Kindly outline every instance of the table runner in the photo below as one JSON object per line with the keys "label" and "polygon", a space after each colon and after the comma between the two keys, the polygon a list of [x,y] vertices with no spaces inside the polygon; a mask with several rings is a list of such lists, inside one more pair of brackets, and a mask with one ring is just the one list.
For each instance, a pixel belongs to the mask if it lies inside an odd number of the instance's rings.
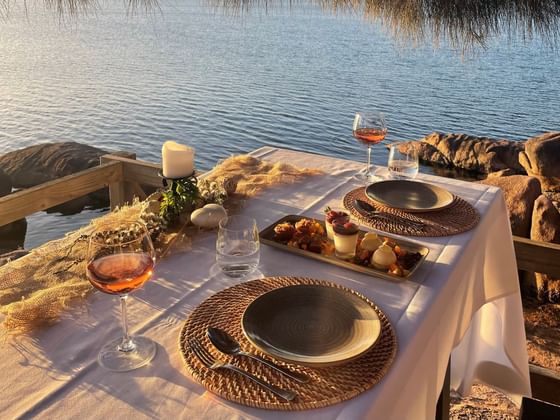
{"label": "table runner", "polygon": [[[399,348],[393,367],[376,387],[347,402],[325,408],[297,413],[265,412],[235,405],[214,397],[187,375],[176,347],[180,326],[194,307],[217,291],[234,284],[232,280],[223,276],[214,264],[215,233],[206,233],[194,239],[192,252],[171,257],[157,265],[155,278],[131,299],[129,317],[132,330],[150,336],[160,344],[156,357],[150,366],[125,374],[108,373],[97,366],[95,358],[100,345],[119,334],[119,312],[115,301],[106,295],[94,294],[88,304],[88,311],[74,311],[49,330],[1,343],[2,358],[0,367],[11,376],[0,384],[0,410],[4,417],[39,415],[45,417],[75,416],[152,418],[156,417],[195,418],[349,419],[354,418],[414,419],[433,418],[449,355],[454,347],[452,362],[452,385],[462,392],[468,392],[473,381],[479,380],[517,395],[530,395],[522,311],[511,235],[504,201],[500,191],[493,187],[427,176],[419,176],[462,196],[481,213],[481,223],[472,231],[445,238],[421,238],[416,241],[430,247],[428,259],[411,281],[396,283],[359,274],[263,246],[261,252],[260,275],[299,275],[331,281],[350,287],[376,302],[387,315],[396,329]],[[298,186],[279,187],[247,202],[243,213],[256,217],[260,229],[289,213],[320,217],[324,206],[338,207],[345,192],[357,187],[351,176],[363,166],[359,163],[267,147],[253,153],[270,161],[288,161],[294,165],[327,169],[329,175],[311,178]]]}

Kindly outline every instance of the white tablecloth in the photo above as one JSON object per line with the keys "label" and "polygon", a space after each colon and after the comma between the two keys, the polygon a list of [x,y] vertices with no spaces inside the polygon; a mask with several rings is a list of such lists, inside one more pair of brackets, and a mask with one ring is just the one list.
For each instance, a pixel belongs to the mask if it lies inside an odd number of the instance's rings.
{"label": "white tablecloth", "polygon": [[[436,402],[442,385],[449,356],[452,352],[452,387],[467,394],[473,382],[480,381],[507,392],[513,396],[530,395],[530,389],[523,317],[513,245],[504,201],[500,190],[493,187],[428,176],[419,177],[441,185],[474,205],[482,215],[481,223],[468,233],[442,238],[411,238],[431,248],[427,260],[410,281],[397,283],[364,275],[262,246],[260,272],[253,275],[298,275],[333,281],[361,292],[379,305],[397,330],[398,354],[392,367],[382,381],[370,390],[347,402],[320,409],[287,413],[248,408],[227,402],[207,392],[186,373],[178,348],[178,334],[185,319],[201,301],[235,282],[221,274],[215,265],[215,232],[207,232],[196,236],[191,251],[159,261],[154,279],[129,300],[129,317],[133,331],[147,335],[159,343],[158,354],[149,366],[127,373],[109,373],[97,365],[96,356],[101,345],[120,334],[119,309],[116,299],[97,292],[86,303],[67,312],[61,322],[36,334],[6,339],[0,343],[0,363],[3,378],[0,382],[0,413],[2,418],[38,416],[44,418],[196,418],[349,419],[368,418],[391,419],[429,419],[434,417]],[[338,207],[346,192],[357,186],[351,177],[364,164],[269,147],[255,151],[254,155],[273,161],[289,162],[302,167],[322,168],[328,175],[308,178],[301,183],[273,188],[247,202],[243,212],[256,217],[260,230],[286,214],[301,214],[321,218],[324,206]]]}

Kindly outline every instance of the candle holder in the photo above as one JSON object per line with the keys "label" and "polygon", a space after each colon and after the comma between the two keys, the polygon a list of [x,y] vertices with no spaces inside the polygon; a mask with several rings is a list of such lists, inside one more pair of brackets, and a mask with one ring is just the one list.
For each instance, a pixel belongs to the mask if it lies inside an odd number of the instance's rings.
{"label": "candle holder", "polygon": [[171,189],[173,189],[173,184],[180,182],[178,183],[192,182],[196,185],[198,181],[195,174],[195,170],[191,174],[184,177],[176,178],[165,177],[161,169],[158,172],[158,176],[163,179],[162,180],[162,184],[165,189],[169,186],[169,180],[171,183]]}
{"label": "candle holder", "polygon": [[187,176],[179,178],[173,178],[165,177],[161,170],[157,173],[162,179],[162,184],[165,189],[162,194],[160,210],[160,216],[171,222],[176,219],[185,211],[192,210],[196,202],[199,197],[198,180],[194,172]]}

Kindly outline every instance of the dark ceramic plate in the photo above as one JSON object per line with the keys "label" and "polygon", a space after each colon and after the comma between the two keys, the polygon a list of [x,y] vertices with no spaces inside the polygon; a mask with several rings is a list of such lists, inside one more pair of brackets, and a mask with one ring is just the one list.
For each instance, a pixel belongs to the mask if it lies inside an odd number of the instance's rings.
{"label": "dark ceramic plate", "polygon": [[384,206],[402,210],[408,212],[425,212],[442,210],[452,204],[454,199],[453,195],[445,189],[435,185],[421,182],[405,180],[386,180],[369,185],[366,189],[366,195],[372,200]]}
{"label": "dark ceramic plate", "polygon": [[371,303],[359,296],[348,291],[331,287],[315,285],[299,285],[280,288],[264,294],[253,301],[244,312],[242,319],[242,329],[247,338],[254,346],[272,357],[291,363],[313,367],[333,366],[357,358],[373,346],[379,337],[381,330],[380,320]]}

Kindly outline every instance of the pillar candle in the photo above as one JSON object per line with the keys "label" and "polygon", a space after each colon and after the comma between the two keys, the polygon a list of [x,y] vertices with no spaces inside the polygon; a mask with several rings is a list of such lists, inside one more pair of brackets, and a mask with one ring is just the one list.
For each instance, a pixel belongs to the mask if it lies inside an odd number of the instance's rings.
{"label": "pillar candle", "polygon": [[194,149],[188,146],[182,145],[172,141],[166,141],[162,147],[162,158],[163,176],[167,178],[182,178],[193,174],[194,170]]}

